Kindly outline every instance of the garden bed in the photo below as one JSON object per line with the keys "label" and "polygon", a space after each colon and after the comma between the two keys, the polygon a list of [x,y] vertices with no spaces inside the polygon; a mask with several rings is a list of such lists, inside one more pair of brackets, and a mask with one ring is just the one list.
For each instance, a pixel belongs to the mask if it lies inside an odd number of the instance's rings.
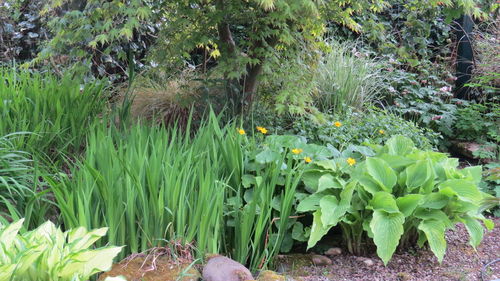
{"label": "garden bed", "polygon": [[[311,281],[328,280],[336,281],[347,280],[351,281],[378,280],[384,281],[399,280],[417,280],[421,281],[426,280],[438,281],[453,280],[462,280],[466,281],[481,280],[481,272],[484,265],[491,261],[500,258],[500,218],[494,218],[495,228],[486,234],[476,253],[468,243],[468,235],[466,229],[461,224],[456,226],[456,230],[447,231],[446,238],[448,245],[447,252],[441,265],[429,249],[419,249],[395,254],[385,268],[382,262],[374,255],[369,258],[374,262],[371,266],[365,264],[365,258],[358,257],[345,253],[332,257],[332,265],[319,267],[315,266],[300,268],[301,277],[295,280]],[[491,266],[485,272],[485,281],[500,279],[500,262]]]}

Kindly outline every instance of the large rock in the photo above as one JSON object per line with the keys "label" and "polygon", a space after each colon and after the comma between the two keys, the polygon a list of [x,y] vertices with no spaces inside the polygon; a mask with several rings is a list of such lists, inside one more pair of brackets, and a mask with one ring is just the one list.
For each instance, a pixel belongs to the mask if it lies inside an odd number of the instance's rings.
{"label": "large rock", "polygon": [[175,261],[166,256],[161,256],[155,257],[154,262],[151,256],[140,255],[134,258],[128,258],[113,266],[111,270],[103,274],[99,277],[99,281],[104,281],[108,277],[114,277],[121,276],[125,277],[127,281],[197,281],[200,277],[199,271],[192,267],[190,262],[186,261]]}
{"label": "large rock", "polygon": [[250,281],[254,280],[250,271],[246,267],[239,263],[229,258],[222,256],[217,255],[210,258],[209,259],[203,270],[203,279],[206,281]]}

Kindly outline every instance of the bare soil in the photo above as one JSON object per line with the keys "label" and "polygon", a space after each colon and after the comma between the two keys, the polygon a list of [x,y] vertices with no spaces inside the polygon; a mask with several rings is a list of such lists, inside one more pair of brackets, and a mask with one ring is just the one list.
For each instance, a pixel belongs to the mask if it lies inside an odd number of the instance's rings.
{"label": "bare soil", "polygon": [[[467,281],[482,280],[481,275],[484,265],[492,261],[500,258],[500,218],[494,219],[495,227],[492,231],[486,233],[480,246],[475,250],[468,244],[468,233],[462,224],[457,225],[455,230],[449,230],[446,235],[448,246],[443,262],[439,264],[436,258],[429,249],[421,249],[411,250],[404,253],[395,254],[386,267],[375,254],[369,257],[358,257],[344,253],[338,256],[331,257],[332,265],[318,267],[314,266],[308,266],[301,268],[301,277],[295,277],[294,280],[313,281],[329,280],[336,281],[344,280],[355,281],[391,281],[395,280],[408,281],[412,280],[425,281],[438,281],[459,280]],[[500,261],[490,266],[484,271],[485,275],[484,281],[500,279]],[[373,265],[368,265],[363,261],[368,258],[373,261]]]}

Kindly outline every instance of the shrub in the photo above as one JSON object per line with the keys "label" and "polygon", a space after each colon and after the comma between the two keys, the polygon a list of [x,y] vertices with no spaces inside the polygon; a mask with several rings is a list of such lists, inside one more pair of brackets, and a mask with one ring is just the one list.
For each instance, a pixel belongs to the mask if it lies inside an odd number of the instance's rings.
{"label": "shrub", "polygon": [[103,228],[89,231],[82,227],[63,232],[50,221],[43,224],[36,229],[22,234],[18,234],[24,220],[20,220],[7,226],[0,224],[0,281],[14,280],[35,280],[46,281],[59,280],[63,281],[88,280],[93,275],[110,269],[114,257],[121,251],[121,247],[107,247],[95,249],[89,249],[92,244],[106,234],[107,229]]}
{"label": "shrub", "polygon": [[4,135],[16,132],[30,132],[30,134],[19,135],[13,142],[16,148],[33,153],[47,154],[53,156],[70,151],[77,151],[83,142],[89,126],[104,108],[105,100],[101,94],[103,87],[103,83],[87,83],[81,87],[79,79],[67,74],[60,79],[50,75],[37,73],[33,74],[26,70],[18,70],[12,69],[0,69],[1,81],[0,90],[0,134]]}
{"label": "shrub", "polygon": [[404,247],[416,244],[422,247],[426,242],[441,263],[446,249],[445,231],[458,223],[464,224],[470,236],[470,244],[475,248],[483,238],[483,229],[479,221],[483,221],[490,230],[494,224],[481,215],[482,200],[491,197],[479,190],[478,185],[481,179],[481,167],[470,167],[458,171],[458,159],[448,158],[445,154],[417,149],[409,138],[401,136],[394,136],[383,147],[377,147],[377,154],[356,165],[351,161],[348,165],[331,160],[317,163],[304,172],[304,182],[313,194],[308,197],[299,204],[298,212],[313,212],[314,218],[308,242],[308,248],[314,246],[333,226],[340,225],[343,237],[351,253],[359,254],[373,241],[377,248],[378,255],[386,265],[398,246]]}

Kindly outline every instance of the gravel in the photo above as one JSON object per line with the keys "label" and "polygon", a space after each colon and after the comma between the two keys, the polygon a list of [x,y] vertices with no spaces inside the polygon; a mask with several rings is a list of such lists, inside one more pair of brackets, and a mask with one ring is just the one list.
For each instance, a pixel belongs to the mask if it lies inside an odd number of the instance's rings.
{"label": "gravel", "polygon": [[[495,229],[486,234],[476,252],[468,243],[468,233],[462,224],[457,225],[455,230],[449,230],[446,234],[446,239],[448,243],[447,252],[441,265],[429,249],[419,249],[403,253],[395,254],[386,267],[375,254],[369,257],[358,257],[347,254],[331,257],[333,264],[321,267],[313,266],[304,267],[302,271],[307,273],[294,280],[313,281],[320,281],[327,280],[338,281],[342,280],[357,281],[365,280],[374,281],[390,281],[394,280],[403,281],[417,280],[422,281],[434,281],[457,280],[470,281],[481,280],[481,272],[484,265],[491,261],[500,258],[500,218],[495,218]],[[485,281],[500,279],[500,262],[491,265],[487,271]],[[367,258],[374,262],[366,262]]]}

